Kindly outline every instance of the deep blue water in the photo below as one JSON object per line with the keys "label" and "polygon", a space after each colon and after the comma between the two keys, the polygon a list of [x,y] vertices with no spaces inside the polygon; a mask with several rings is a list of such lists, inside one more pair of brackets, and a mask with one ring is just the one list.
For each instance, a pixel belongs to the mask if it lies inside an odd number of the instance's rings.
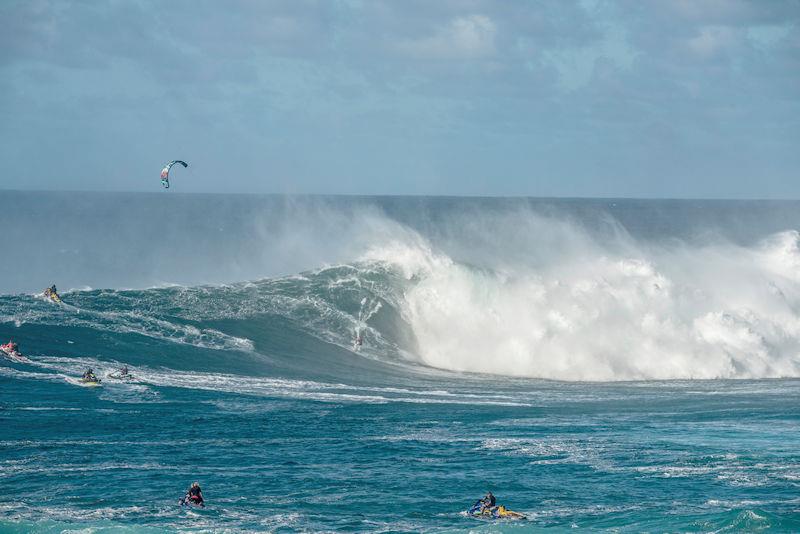
{"label": "deep blue water", "polygon": [[[664,201],[564,201],[461,199],[304,199],[192,196],[5,193],[14,207],[3,215],[0,248],[19,251],[14,261],[0,265],[0,340],[15,339],[31,363],[0,359],[0,532],[319,532],[519,532],[577,529],[665,532],[800,531],[800,297],[799,206],[791,203]],[[505,506],[528,515],[525,521],[482,522],[461,513],[490,489]],[[181,509],[178,500],[192,481],[202,484],[206,509]],[[103,379],[101,387],[83,387],[75,380],[89,366]],[[137,379],[126,384],[106,377],[125,362]],[[37,293],[56,282],[65,302],[58,306]],[[365,342],[357,351],[353,341],[358,332]]]}

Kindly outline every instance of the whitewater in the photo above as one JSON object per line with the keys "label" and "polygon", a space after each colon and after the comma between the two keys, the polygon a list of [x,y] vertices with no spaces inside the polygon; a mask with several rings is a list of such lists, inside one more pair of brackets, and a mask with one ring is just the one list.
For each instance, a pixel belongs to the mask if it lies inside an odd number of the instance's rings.
{"label": "whitewater", "polygon": [[[788,201],[712,201],[271,196],[1,192],[6,209],[0,215],[0,342],[17,341],[30,363],[0,359],[0,532],[171,532],[182,531],[521,532],[575,528],[623,531],[798,531],[800,525],[800,232],[800,203]],[[526,514],[528,521],[491,523],[466,517],[463,511],[490,489],[508,507]],[[204,509],[182,509],[176,503],[192,481],[200,482],[209,505]],[[84,388],[76,379],[89,367],[104,380],[101,388]],[[138,380],[126,384],[106,377],[126,363]],[[65,303],[58,305],[41,296],[43,288],[56,283]]]}

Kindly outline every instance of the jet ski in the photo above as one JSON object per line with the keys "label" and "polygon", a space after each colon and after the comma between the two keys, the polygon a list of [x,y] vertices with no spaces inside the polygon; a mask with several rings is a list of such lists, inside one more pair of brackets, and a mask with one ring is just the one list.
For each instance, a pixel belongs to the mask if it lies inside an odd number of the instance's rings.
{"label": "jet ski", "polygon": [[62,300],[57,292],[55,286],[53,286],[45,289],[43,295],[48,298],[57,303],[62,303]]}
{"label": "jet ski", "polygon": [[26,363],[30,363],[30,360],[24,356],[18,351],[18,347],[17,343],[13,342],[9,342],[0,346],[0,352],[9,359],[16,362]]}
{"label": "jet ski", "polygon": [[468,516],[483,519],[487,519],[492,520],[496,519],[517,520],[523,520],[528,518],[524,514],[506,509],[506,506],[501,505],[490,508],[486,508],[482,506],[482,502],[478,500],[469,510],[465,511]]}
{"label": "jet ski", "polygon": [[123,375],[120,371],[108,374],[107,373],[107,378],[121,381],[128,382],[136,381],[138,379],[133,375],[129,373]]}
{"label": "jet ski", "polygon": [[205,505],[203,501],[197,502],[191,499],[187,495],[179,500],[179,505],[183,507],[194,508],[205,508]]}
{"label": "jet ski", "polygon": [[78,381],[79,385],[90,387],[96,387],[101,385],[101,380],[89,369]]}
{"label": "jet ski", "polygon": [[78,380],[79,384],[86,387],[98,387],[102,385],[100,379],[98,378],[91,379],[89,378],[82,378]]}

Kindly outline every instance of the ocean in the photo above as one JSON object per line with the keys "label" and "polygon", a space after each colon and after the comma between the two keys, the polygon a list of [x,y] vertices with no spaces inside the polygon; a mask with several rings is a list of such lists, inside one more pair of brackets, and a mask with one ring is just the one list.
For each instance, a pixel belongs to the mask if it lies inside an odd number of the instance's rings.
{"label": "ocean", "polygon": [[[5,208],[0,215],[0,342],[15,341],[29,362],[0,359],[0,532],[521,532],[583,530],[623,532],[800,532],[800,202],[779,201],[624,200],[385,197],[311,197],[0,191]],[[474,518],[464,512],[488,491],[525,520]],[[182,507],[177,502],[195,480],[203,488],[206,508]],[[89,388],[77,380],[90,367],[103,382]],[[127,364],[135,380],[121,381],[107,376]],[[64,302],[56,304],[40,294],[55,283]]]}

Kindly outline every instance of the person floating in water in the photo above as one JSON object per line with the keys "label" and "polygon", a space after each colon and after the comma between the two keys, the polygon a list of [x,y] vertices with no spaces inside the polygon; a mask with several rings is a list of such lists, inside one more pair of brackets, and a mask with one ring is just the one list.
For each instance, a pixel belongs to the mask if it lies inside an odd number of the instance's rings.
{"label": "person floating in water", "polygon": [[204,499],[202,495],[202,491],[200,487],[198,482],[194,482],[190,487],[187,492],[186,496],[181,500],[181,505],[193,504],[199,506],[204,507]]}
{"label": "person floating in water", "polygon": [[120,369],[119,374],[121,375],[120,376],[124,377],[128,376],[129,372],[129,370],[126,364]]}

